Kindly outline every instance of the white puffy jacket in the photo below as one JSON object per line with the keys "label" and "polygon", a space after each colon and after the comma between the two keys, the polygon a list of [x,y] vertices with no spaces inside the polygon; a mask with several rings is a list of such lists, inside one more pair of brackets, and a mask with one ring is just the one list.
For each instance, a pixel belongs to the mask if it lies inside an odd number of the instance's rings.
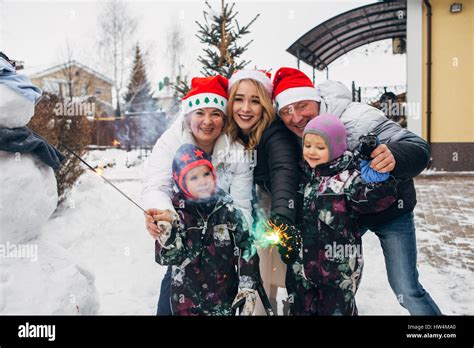
{"label": "white puffy jacket", "polygon": [[[145,208],[169,209],[174,211],[171,198],[176,189],[172,177],[172,163],[176,152],[182,144],[196,144],[192,133],[183,127],[183,115],[180,115],[168,130],[166,130],[156,142],[149,160],[145,175],[142,197]],[[226,134],[222,133],[216,140],[211,157],[217,176],[217,185],[232,197],[234,203],[242,212],[250,226],[252,222],[251,211],[251,205],[253,178],[253,167],[243,159],[247,157],[241,155],[245,149],[241,144],[231,141]]]}

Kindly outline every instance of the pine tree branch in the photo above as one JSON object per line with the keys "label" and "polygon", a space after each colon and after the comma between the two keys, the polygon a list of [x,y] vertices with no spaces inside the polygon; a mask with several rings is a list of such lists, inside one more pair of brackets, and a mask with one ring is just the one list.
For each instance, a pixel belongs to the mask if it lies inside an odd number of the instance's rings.
{"label": "pine tree branch", "polygon": [[205,2],[207,9],[203,11],[205,23],[195,21],[198,26],[198,30],[195,35],[202,43],[209,46],[203,49],[204,54],[197,59],[203,66],[201,72],[206,76],[213,75],[217,73],[229,77],[237,68],[240,69],[250,63],[246,61],[237,61],[242,54],[246,51],[253,40],[251,40],[242,46],[237,43],[242,37],[250,32],[249,27],[256,21],[260,15],[258,14],[247,24],[241,27],[236,18],[240,12],[235,11],[235,2],[229,4],[222,0],[220,14],[211,14],[213,9],[207,0]]}

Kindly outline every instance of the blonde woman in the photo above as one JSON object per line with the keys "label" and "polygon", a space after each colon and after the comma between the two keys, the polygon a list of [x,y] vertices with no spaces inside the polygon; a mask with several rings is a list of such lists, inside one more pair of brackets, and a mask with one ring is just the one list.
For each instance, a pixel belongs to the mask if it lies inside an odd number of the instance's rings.
{"label": "blonde woman", "polygon": [[[256,162],[254,169],[254,184],[256,184],[253,215],[258,218],[268,219],[279,225],[295,226],[297,218],[297,192],[300,178],[297,164],[301,151],[300,146],[296,141],[294,136],[276,116],[272,101],[272,83],[267,73],[257,70],[242,70],[236,72],[229,81],[226,132],[233,141],[237,141],[244,145],[247,151],[253,151]],[[276,299],[278,287],[285,288],[285,281],[286,267],[276,247],[259,251],[260,261],[260,270],[265,289],[270,298],[275,312],[277,308]],[[256,314],[265,314],[263,307],[260,302],[256,309]],[[288,256],[288,251],[280,249],[284,258]]]}

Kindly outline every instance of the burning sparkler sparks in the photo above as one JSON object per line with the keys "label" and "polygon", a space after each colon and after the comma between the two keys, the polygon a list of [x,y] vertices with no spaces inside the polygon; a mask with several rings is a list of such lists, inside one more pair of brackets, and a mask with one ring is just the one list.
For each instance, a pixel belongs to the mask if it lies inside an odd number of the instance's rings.
{"label": "burning sparkler sparks", "polygon": [[282,244],[281,245],[285,246],[286,241],[292,237],[287,235],[286,231],[288,227],[283,224],[278,226],[272,222],[268,220],[260,220],[257,224],[255,232],[256,242],[257,246],[263,249],[266,248]]}
{"label": "burning sparkler sparks", "polygon": [[285,250],[286,252],[283,257],[290,259],[290,253],[296,248],[297,251],[300,246],[301,242],[297,235],[298,231],[294,228],[284,223],[279,224],[275,223],[270,220],[263,217],[259,217],[256,227],[253,231],[254,242],[256,247],[259,249],[271,248],[275,246],[279,246],[279,251]]}

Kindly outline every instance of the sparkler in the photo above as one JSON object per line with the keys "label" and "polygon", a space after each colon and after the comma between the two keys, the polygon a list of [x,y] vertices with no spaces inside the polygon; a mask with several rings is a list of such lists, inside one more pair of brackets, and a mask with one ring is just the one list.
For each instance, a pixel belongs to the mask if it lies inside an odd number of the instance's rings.
{"label": "sparkler", "polygon": [[[284,248],[288,253],[283,256],[290,260],[290,254],[294,247],[300,248],[300,240],[296,236],[292,236],[291,232],[297,233],[297,231],[286,224],[282,223],[278,225],[267,218],[261,212],[257,212],[258,219],[255,227],[252,231],[255,246],[260,249],[265,249],[269,247],[280,246]],[[275,315],[268,297],[261,283],[257,284],[257,291],[261,299],[264,308],[268,316],[273,316]]]}
{"label": "sparkler", "polygon": [[263,249],[273,246],[279,245],[286,246],[289,239],[293,238],[286,233],[288,226],[283,224],[277,225],[271,221],[267,220],[260,220],[257,224],[255,232],[255,238],[257,246]]}
{"label": "sparkler", "polygon": [[260,218],[253,233],[256,247],[260,249],[265,249],[271,247],[278,246],[280,250],[284,250],[288,253],[282,256],[290,260],[290,254],[294,249],[300,247],[300,240],[293,234],[298,232],[285,223],[277,224],[267,219],[260,217]]}
{"label": "sparkler", "polygon": [[65,149],[78,159],[97,175],[102,178],[105,182],[109,184],[115,189],[123,196],[126,198],[141,210],[145,213],[146,213],[145,209],[143,208],[138,204],[134,201],[117,187],[115,185],[102,175],[103,174],[103,170],[104,169],[100,168],[95,169],[90,165],[71,149],[67,146],[65,144],[61,144]]}
{"label": "sparkler", "polygon": [[260,282],[257,286],[257,292],[259,295],[262,302],[262,304],[267,315],[268,316],[275,316],[274,312],[267,294],[266,293],[261,283]]}

